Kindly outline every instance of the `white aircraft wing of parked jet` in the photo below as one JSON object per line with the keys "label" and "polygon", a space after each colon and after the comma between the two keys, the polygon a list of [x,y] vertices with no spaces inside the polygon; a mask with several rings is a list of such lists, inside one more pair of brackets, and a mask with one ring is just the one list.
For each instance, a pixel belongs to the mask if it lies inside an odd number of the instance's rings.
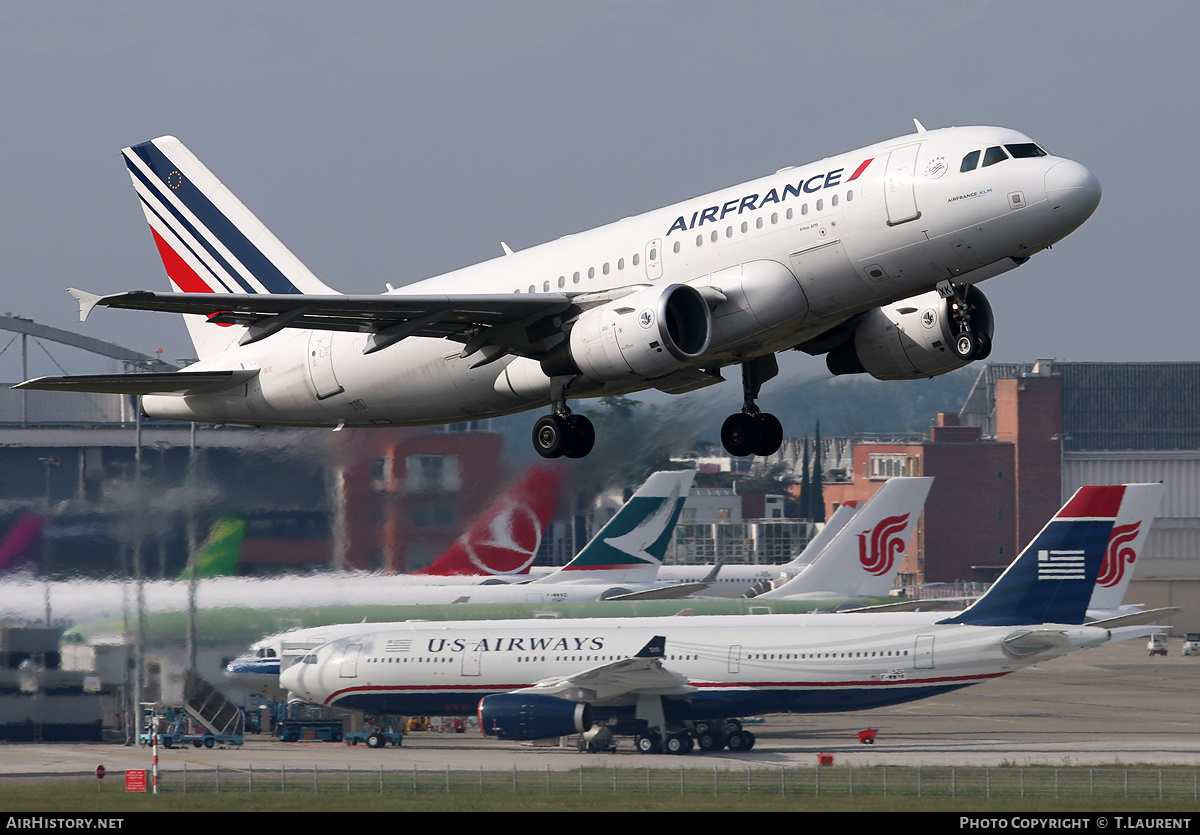
{"label": "white aircraft wing of parked jet", "polygon": [[721,440],[735,455],[769,455],[781,445],[782,426],[756,404],[762,385],[777,374],[776,353],[792,349],[825,356],[834,374],[867,372],[881,379],[917,379],[951,371],[989,354],[993,329],[992,309],[976,284],[1020,265],[1063,238],[1089,218],[1101,198],[1099,182],[1084,166],[1047,152],[1020,132],[998,127],[959,127],[917,132],[774,174],[422,281],[377,296],[340,294],[315,276],[175,137],[166,136],[123,149],[123,157],[174,291],[100,294],[73,289],[83,318],[98,307],[182,313],[200,360],[180,373],[51,377],[23,382],[20,388],[141,394],[143,411],[154,417],[218,423],[339,427],[447,423],[551,407],[534,425],[533,444],[543,457],[586,456],[595,441],[593,425],[568,407],[569,400],[650,389],[680,394],[722,381],[721,367],[740,365],[744,407],[725,421]]}

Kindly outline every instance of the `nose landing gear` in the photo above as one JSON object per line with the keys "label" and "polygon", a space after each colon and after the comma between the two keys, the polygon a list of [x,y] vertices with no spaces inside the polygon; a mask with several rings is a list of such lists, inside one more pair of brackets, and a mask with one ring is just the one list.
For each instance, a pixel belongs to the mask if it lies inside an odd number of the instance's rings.
{"label": "nose landing gear", "polygon": [[955,337],[952,344],[952,350],[957,357],[965,361],[974,361],[986,359],[990,355],[992,346],[991,338],[987,331],[978,327],[973,314],[975,308],[968,298],[972,285],[957,285],[949,281],[942,281],[937,288],[939,295],[948,300],[949,313],[954,323]]}

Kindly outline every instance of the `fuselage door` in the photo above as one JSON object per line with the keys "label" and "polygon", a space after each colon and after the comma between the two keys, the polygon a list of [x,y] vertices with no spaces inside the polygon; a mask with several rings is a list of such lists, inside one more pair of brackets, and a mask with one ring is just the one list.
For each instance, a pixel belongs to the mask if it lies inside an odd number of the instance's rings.
{"label": "fuselage door", "polygon": [[728,672],[733,673],[740,673],[740,662],[742,649],[742,645],[731,645],[729,650],[728,659]]}
{"label": "fuselage door", "polygon": [[309,365],[310,377],[315,389],[317,399],[321,400],[340,393],[344,390],[334,374],[332,356],[333,333],[329,331],[319,331],[315,330],[310,333],[309,348]]}
{"label": "fuselage door", "polygon": [[934,669],[934,636],[930,635],[918,635],[916,639],[914,655],[914,669]]}
{"label": "fuselage door", "polygon": [[661,239],[655,239],[646,244],[645,255],[645,263],[647,278],[651,280],[656,280],[662,277],[663,273],[662,262],[662,243]]}
{"label": "fuselage door", "polygon": [[476,642],[464,651],[462,661],[462,676],[481,676],[482,642]]}
{"label": "fuselage door", "polygon": [[888,225],[892,226],[919,218],[920,216],[915,197],[915,175],[917,159],[920,143],[893,149],[889,154],[884,185],[885,203],[888,216]]}
{"label": "fuselage door", "polygon": [[360,643],[355,643],[347,646],[340,663],[339,668],[339,677],[344,678],[353,678],[357,677],[357,665],[363,645]]}

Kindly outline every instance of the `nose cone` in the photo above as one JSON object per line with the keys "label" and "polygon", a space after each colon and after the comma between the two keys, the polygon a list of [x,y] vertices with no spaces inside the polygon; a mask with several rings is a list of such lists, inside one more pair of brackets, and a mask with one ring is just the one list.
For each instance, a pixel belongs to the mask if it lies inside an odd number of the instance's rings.
{"label": "nose cone", "polygon": [[1063,160],[1054,164],[1045,174],[1045,185],[1048,203],[1061,222],[1071,231],[1079,227],[1094,211],[1099,203],[1101,195],[1101,187],[1097,178],[1085,167],[1073,161]]}
{"label": "nose cone", "polygon": [[282,690],[289,691],[301,695],[305,695],[304,684],[304,678],[303,674],[305,665],[301,663],[296,663],[279,673],[279,684]]}

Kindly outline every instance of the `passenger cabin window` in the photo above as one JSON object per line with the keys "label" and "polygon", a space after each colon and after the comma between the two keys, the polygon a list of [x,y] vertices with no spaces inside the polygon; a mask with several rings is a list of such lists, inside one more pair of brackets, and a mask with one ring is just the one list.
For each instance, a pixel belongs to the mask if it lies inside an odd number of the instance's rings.
{"label": "passenger cabin window", "polygon": [[987,149],[984,156],[982,167],[987,167],[1004,161],[1009,158],[1007,154],[1001,146],[992,146]]}
{"label": "passenger cabin window", "polygon": [[979,159],[981,154],[981,150],[976,150],[967,154],[963,159],[960,168],[960,172],[964,173],[975,169],[978,165]]}

